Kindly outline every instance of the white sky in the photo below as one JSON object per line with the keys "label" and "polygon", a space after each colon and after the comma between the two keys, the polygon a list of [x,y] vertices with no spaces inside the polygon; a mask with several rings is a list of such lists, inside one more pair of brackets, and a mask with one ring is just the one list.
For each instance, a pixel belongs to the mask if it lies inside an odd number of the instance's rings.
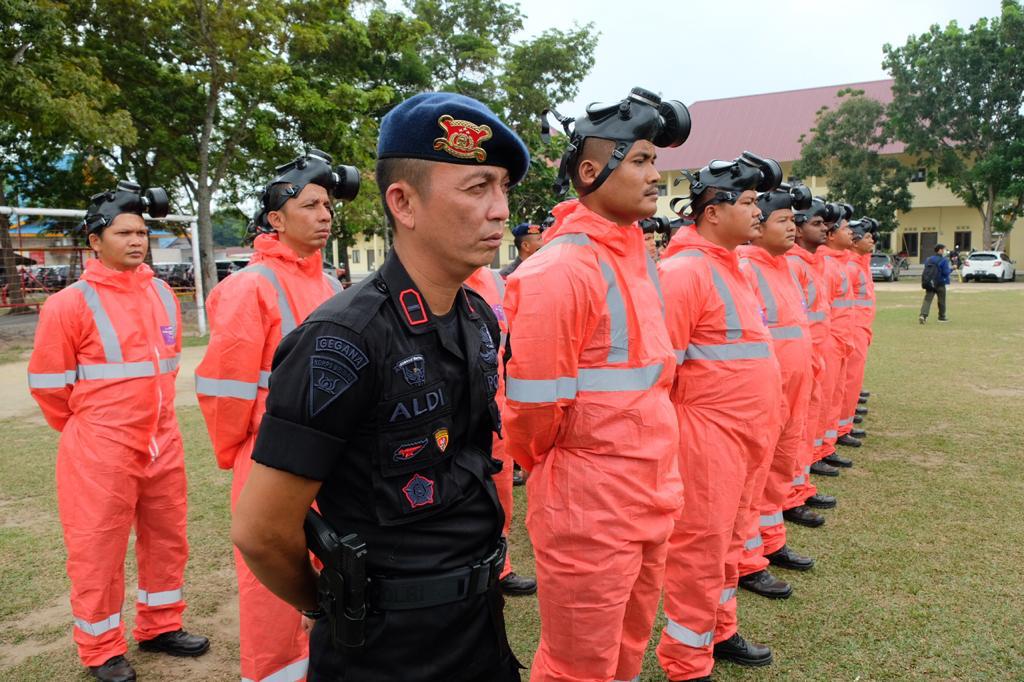
{"label": "white sky", "polygon": [[982,17],[999,17],[1000,0],[778,0],[772,1],[736,0],[696,2],[689,0],[518,0],[526,18],[524,35],[536,35],[548,28],[566,28],[591,21],[600,35],[594,67],[582,84],[576,101],[557,106],[564,115],[582,116],[586,104],[595,101],[618,101],[634,86],[644,87],[690,105],[695,101],[888,78],[881,66],[883,44],[903,45],[909,35],[924,33],[934,23],[944,26],[954,19],[965,29]]}

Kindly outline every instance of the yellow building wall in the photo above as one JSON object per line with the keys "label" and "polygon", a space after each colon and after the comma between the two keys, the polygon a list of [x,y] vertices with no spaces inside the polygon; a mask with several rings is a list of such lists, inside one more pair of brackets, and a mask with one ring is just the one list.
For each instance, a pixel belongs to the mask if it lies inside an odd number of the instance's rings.
{"label": "yellow building wall", "polygon": [[[348,248],[348,258],[351,275],[361,278],[379,269],[383,263],[387,252],[387,245],[382,237],[374,236],[369,239],[362,238],[354,245]],[[492,267],[502,267],[516,258],[516,251],[513,238],[510,231],[507,231],[497,255],[497,263],[491,263]],[[331,255],[329,247],[324,253],[330,261]],[[372,262],[370,256],[371,251],[373,253]]]}

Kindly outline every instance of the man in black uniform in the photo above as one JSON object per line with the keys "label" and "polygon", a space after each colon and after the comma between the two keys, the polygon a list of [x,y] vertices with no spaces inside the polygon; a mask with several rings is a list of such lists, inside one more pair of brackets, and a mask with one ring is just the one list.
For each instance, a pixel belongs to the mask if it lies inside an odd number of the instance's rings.
{"label": "man in black uniform", "polygon": [[311,632],[309,680],[494,681],[519,680],[518,664],[507,643],[497,578],[504,558],[500,538],[503,516],[491,476],[502,466],[490,456],[492,431],[500,431],[500,416],[496,407],[498,326],[489,305],[461,283],[476,269],[493,261],[509,212],[506,192],[525,175],[530,157],[523,142],[484,105],[461,95],[427,92],[403,102],[382,120],[378,150],[377,180],[394,234],[394,249],[378,273],[326,302],[283,340],[275,356],[266,413],[253,454],[254,466],[235,510],[232,537],[254,574],[277,595],[314,618],[317,614],[315,575],[306,548],[302,522],[314,498],[325,520],[340,534],[356,533],[366,545],[367,602],[364,646],[335,646],[326,619],[316,620]]}
{"label": "man in black uniform", "polygon": [[507,279],[520,265],[524,261],[539,250],[543,244],[543,236],[544,226],[526,223],[521,223],[511,230],[517,250],[517,257],[498,272],[503,279]]}

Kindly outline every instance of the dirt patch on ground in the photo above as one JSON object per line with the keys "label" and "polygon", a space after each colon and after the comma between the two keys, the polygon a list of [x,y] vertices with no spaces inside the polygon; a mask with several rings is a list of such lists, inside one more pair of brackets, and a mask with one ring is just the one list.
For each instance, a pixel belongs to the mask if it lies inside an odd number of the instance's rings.
{"label": "dirt patch on ground", "polygon": [[981,395],[997,398],[1024,398],[1024,388],[1002,387],[984,387],[972,385],[969,388],[974,392]]}
{"label": "dirt patch on ground", "polygon": [[47,532],[59,524],[55,513],[41,513],[37,507],[26,504],[24,500],[0,500],[0,528],[7,529],[16,528],[30,531]]}
{"label": "dirt patch on ground", "polygon": [[20,633],[37,633],[53,627],[57,624],[71,622],[69,595],[65,592],[48,605],[25,613],[20,613],[16,617],[0,623],[0,631],[8,633],[5,637],[7,641],[0,652],[0,670],[6,667],[14,667],[31,657],[60,651],[75,647],[70,627],[63,633],[55,637],[30,636],[10,644],[11,639],[18,640]]}

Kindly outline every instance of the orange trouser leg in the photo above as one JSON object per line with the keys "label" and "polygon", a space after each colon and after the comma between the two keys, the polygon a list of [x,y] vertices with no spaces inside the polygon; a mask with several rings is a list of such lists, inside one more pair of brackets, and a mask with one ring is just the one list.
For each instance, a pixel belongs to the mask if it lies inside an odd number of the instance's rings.
{"label": "orange trouser leg", "polygon": [[842,393],[838,388],[840,384],[840,377],[845,376],[845,354],[842,340],[831,336],[827,346],[826,355],[826,370],[821,409],[819,415],[819,437],[822,441],[821,445],[817,446],[816,461],[832,454],[835,450],[835,443],[838,436],[837,427],[839,408],[836,397],[837,390]]}
{"label": "orange trouser leg", "polygon": [[810,466],[816,459],[818,419],[821,407],[824,387],[825,364],[822,358],[816,355],[813,359],[809,395],[806,405],[803,434],[798,446],[797,461],[792,474],[791,487],[784,505],[784,510],[802,505],[810,497],[816,494],[817,490],[811,479]]}
{"label": "orange trouser leg", "polygon": [[[512,458],[507,453],[503,440],[494,435],[492,445],[492,457],[502,462],[502,471],[492,477],[497,490],[499,500],[505,516],[502,532],[502,537],[509,538],[513,512],[513,474],[514,464]],[[506,553],[505,564],[499,577],[503,578],[512,572],[511,557],[511,548]]]}
{"label": "orange trouser leg", "polygon": [[853,346],[847,362],[844,389],[843,404],[838,432],[840,436],[849,434],[852,429],[864,376],[866,366],[869,338],[867,329],[863,327],[855,327],[851,340]]}
{"label": "orange trouser leg", "polygon": [[182,614],[185,609],[183,590],[184,573],[189,550],[186,531],[187,509],[187,488],[183,446],[179,432],[174,428],[157,439],[157,456],[149,462],[143,470],[139,486],[136,508],[136,554],[138,566],[137,616],[132,636],[138,641],[145,641],[165,632],[175,631],[182,627]]}
{"label": "orange trouser leg", "polygon": [[124,596],[124,565],[129,537],[135,514],[135,503],[139,482],[136,473],[149,457],[148,453],[134,452],[115,443],[95,438],[72,417],[62,433],[58,451],[56,474],[59,516],[62,524],[67,555],[67,572],[71,582],[71,609],[74,622],[73,634],[82,664],[97,667],[113,656],[125,654],[128,650],[120,611]]}
{"label": "orange trouser leg", "polygon": [[738,540],[739,550],[734,556],[733,560],[736,564],[737,578],[762,570],[769,565],[763,554],[763,541],[760,530],[760,510],[764,503],[764,493],[774,458],[774,447],[772,447],[768,456],[762,457],[760,463],[749,473],[751,496],[750,501],[741,511],[738,517]]}
{"label": "orange trouser leg", "polygon": [[[308,666],[308,638],[301,628],[301,616],[296,609],[279,598],[264,587],[249,570],[237,549],[234,553],[239,592],[240,634],[239,639],[242,682],[258,682],[269,678],[276,682],[299,682],[305,679]],[[234,466],[232,489],[232,508],[236,503],[252,466],[251,443],[239,453]]]}
{"label": "orange trouser leg", "polygon": [[526,484],[529,498],[527,524],[535,551],[541,624],[540,642],[531,668],[531,682],[567,681],[610,682],[622,673],[627,680],[638,674],[656,612],[664,564],[666,540],[672,529],[674,513],[632,508],[622,509],[598,504],[597,496],[605,495],[614,478],[595,470],[565,451],[554,450],[533,470]]}
{"label": "orange trouser leg", "polygon": [[830,404],[829,426],[826,432],[824,456],[834,453],[836,441],[838,437],[846,389],[846,375],[849,357],[848,347],[844,344],[840,346],[838,359],[839,367],[835,379],[835,383]]}
{"label": "orange trouser leg", "polygon": [[657,647],[657,656],[662,667],[670,679],[685,679],[709,675],[713,667],[712,645],[715,637],[719,605],[735,598],[737,579],[734,562],[732,575],[727,576],[727,556],[733,536],[747,478],[747,463],[736,447],[724,447],[724,440],[712,425],[696,420],[683,409],[680,413],[681,452],[680,469],[684,481],[685,501],[683,511],[670,538],[665,577],[664,610],[668,621]]}

